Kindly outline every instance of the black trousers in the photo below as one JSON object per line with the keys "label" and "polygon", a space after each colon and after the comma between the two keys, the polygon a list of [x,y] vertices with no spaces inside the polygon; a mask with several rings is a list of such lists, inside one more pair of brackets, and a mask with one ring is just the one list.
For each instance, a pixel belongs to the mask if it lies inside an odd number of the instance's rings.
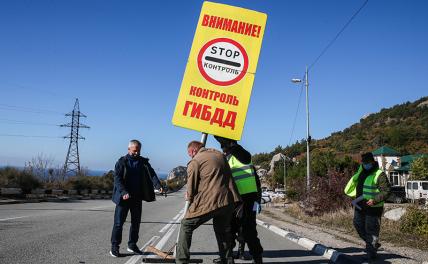
{"label": "black trousers", "polygon": [[220,256],[224,263],[233,263],[231,243],[231,223],[234,207],[233,205],[229,205],[204,215],[192,218],[184,219],[182,220],[177,248],[176,263],[181,264],[188,263],[190,256],[190,250],[192,239],[193,231],[203,224],[213,218],[213,225]]}
{"label": "black trousers", "polygon": [[121,243],[122,239],[122,235],[123,225],[127,217],[129,210],[131,214],[131,224],[128,243],[128,246],[136,245],[139,237],[139,231],[141,219],[142,205],[142,200],[134,200],[130,199],[125,201],[121,200],[121,202],[116,206],[114,216],[114,222],[112,231],[111,240],[112,247],[118,248]]}
{"label": "black trousers", "polygon": [[254,201],[247,199],[243,199],[243,211],[242,218],[235,217],[232,221],[232,229],[233,239],[237,239],[239,243],[247,243],[249,250],[250,254],[254,257],[261,257],[263,252],[263,248],[258,237],[256,218],[256,212],[253,211]]}
{"label": "black trousers", "polygon": [[367,254],[370,256],[375,256],[377,252],[379,245],[379,236],[381,220],[381,216],[373,215],[369,215],[355,208],[353,223],[359,236],[365,241]]}

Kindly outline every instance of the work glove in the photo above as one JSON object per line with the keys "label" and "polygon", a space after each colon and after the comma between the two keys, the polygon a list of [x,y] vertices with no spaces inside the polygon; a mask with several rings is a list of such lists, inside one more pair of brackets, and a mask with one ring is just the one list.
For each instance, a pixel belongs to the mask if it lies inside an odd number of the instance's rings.
{"label": "work glove", "polygon": [[261,205],[256,201],[255,200],[253,207],[253,211],[257,213],[255,214],[260,214],[261,212]]}

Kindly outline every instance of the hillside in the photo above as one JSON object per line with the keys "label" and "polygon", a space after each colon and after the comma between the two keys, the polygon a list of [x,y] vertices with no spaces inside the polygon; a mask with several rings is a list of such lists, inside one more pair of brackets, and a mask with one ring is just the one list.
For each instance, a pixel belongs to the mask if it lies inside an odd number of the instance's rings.
{"label": "hillside", "polygon": [[379,147],[386,145],[395,149],[403,155],[417,153],[428,153],[428,97],[424,97],[414,102],[407,102],[387,109],[383,109],[378,113],[372,114],[360,120],[361,121],[340,132],[332,133],[332,135],[324,139],[315,141],[312,148],[325,149],[329,149],[339,153],[354,154],[363,151],[371,151]]}
{"label": "hillside", "polygon": [[[372,151],[382,146],[386,145],[395,149],[403,155],[421,153],[428,153],[428,97],[424,97],[414,102],[408,102],[385,109],[381,109],[379,113],[374,113],[362,118],[359,122],[339,132],[334,132],[330,136],[323,139],[312,140],[311,145],[311,152],[318,153],[332,153],[338,156],[353,156],[363,152]],[[290,146],[283,148],[279,146],[270,153],[262,153],[254,155],[253,160],[255,164],[267,168],[266,166],[275,154],[282,152],[289,157],[299,159],[304,156],[306,149],[306,141],[303,140]]]}

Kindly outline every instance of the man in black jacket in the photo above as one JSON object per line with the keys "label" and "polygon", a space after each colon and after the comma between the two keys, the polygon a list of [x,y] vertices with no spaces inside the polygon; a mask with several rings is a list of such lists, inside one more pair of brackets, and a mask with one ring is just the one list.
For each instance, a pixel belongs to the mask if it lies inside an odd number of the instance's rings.
{"label": "man in black jacket", "polygon": [[142,255],[142,251],[138,248],[137,243],[139,236],[139,230],[141,219],[142,200],[149,202],[155,201],[154,187],[162,192],[161,184],[155,172],[149,163],[149,159],[140,156],[141,144],[138,140],[130,140],[128,147],[128,154],[120,158],[115,165],[114,184],[112,200],[116,205],[114,217],[114,223],[111,238],[112,247],[110,252],[111,256],[116,257],[120,256],[119,248],[122,238],[123,225],[130,210],[131,214],[131,224],[127,251]]}
{"label": "man in black jacket", "polygon": [[[250,253],[253,258],[253,263],[262,264],[262,257],[263,249],[260,242],[256,228],[256,214],[260,212],[261,194],[261,186],[259,178],[256,173],[251,161],[251,154],[234,140],[215,136],[228,160],[232,170],[232,175],[243,202],[242,207],[242,214],[238,214],[232,222],[232,229],[233,237],[238,240],[239,244],[237,258],[245,259],[244,254],[245,243],[247,243]],[[213,263],[219,263],[219,259],[215,259]],[[239,182],[243,180],[244,182]]]}

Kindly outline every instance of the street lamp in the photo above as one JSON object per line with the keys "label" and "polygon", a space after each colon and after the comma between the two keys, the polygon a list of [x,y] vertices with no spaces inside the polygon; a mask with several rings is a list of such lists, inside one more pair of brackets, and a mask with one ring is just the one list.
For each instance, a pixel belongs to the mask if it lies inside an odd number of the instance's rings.
{"label": "street lamp", "polygon": [[[305,81],[304,79],[306,91],[306,113],[307,119],[306,117],[307,133],[306,141],[307,147],[307,189],[309,195],[310,189],[310,148],[309,146],[311,139],[309,131],[309,108],[308,89],[309,85],[308,78],[308,69],[306,66],[305,77]],[[304,81],[301,79],[293,78],[291,81],[294,83],[301,83]]]}

